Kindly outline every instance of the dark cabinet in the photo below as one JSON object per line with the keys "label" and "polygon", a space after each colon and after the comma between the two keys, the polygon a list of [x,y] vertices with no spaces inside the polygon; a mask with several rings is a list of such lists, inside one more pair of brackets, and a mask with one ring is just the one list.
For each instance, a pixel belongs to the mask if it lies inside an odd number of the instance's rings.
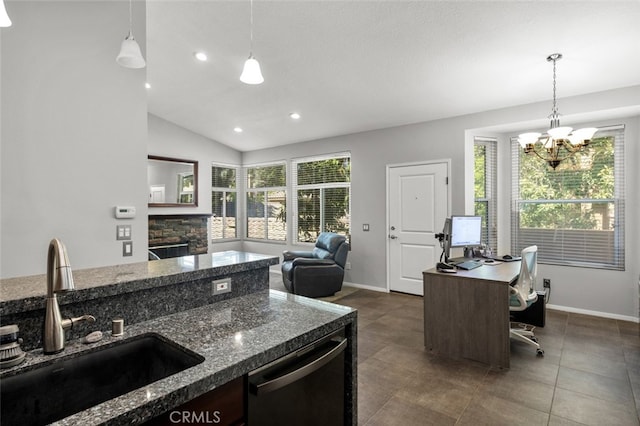
{"label": "dark cabinet", "polygon": [[245,424],[244,415],[244,378],[240,377],[183,404],[149,421],[145,425],[154,426],[197,425],[241,426]]}

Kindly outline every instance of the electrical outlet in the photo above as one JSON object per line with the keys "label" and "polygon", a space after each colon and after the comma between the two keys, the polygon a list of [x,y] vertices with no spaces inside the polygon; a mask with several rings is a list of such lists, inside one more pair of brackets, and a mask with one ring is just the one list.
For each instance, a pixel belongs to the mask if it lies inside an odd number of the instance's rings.
{"label": "electrical outlet", "polygon": [[345,265],[345,269],[347,270],[351,270],[351,262],[346,262]]}
{"label": "electrical outlet", "polygon": [[231,278],[226,278],[222,279],[216,280],[212,282],[212,294],[215,295],[231,292]]}
{"label": "electrical outlet", "polygon": [[543,286],[544,288],[548,288],[550,289],[551,284],[551,280],[547,278],[544,278],[543,281]]}

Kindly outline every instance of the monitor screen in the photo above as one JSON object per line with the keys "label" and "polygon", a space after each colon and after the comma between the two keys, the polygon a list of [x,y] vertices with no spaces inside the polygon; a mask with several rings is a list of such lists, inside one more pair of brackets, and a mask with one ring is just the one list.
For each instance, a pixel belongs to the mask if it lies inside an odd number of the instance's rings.
{"label": "monitor screen", "polygon": [[450,247],[466,247],[481,246],[482,221],[482,216],[451,216]]}

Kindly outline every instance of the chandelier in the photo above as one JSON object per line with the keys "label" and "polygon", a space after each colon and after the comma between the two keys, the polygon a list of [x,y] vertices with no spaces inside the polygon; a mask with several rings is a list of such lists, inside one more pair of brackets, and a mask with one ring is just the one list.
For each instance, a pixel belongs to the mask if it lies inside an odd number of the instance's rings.
{"label": "chandelier", "polygon": [[549,116],[550,122],[550,128],[545,135],[537,132],[529,132],[518,135],[518,141],[524,150],[525,154],[535,155],[546,162],[555,170],[558,165],[564,160],[570,157],[588,145],[598,128],[585,128],[574,130],[570,127],[566,127],[560,126],[560,122],[556,98],[556,62],[562,58],[562,54],[558,53],[554,53],[547,57],[547,62],[553,62],[553,103],[552,112]]}

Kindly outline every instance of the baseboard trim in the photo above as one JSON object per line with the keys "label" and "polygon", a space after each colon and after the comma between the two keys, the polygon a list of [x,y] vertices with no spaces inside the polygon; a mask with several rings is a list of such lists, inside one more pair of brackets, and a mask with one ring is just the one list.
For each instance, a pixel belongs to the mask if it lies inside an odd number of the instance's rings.
{"label": "baseboard trim", "polygon": [[632,322],[636,323],[640,323],[640,319],[637,317],[622,315],[590,310],[576,308],[563,306],[559,305],[547,304],[546,308],[565,312],[582,314],[587,315],[605,318]]}
{"label": "baseboard trim", "polygon": [[388,293],[388,290],[385,288],[360,284],[353,283],[344,281],[343,284],[344,286],[351,287],[368,290],[380,292]]}

